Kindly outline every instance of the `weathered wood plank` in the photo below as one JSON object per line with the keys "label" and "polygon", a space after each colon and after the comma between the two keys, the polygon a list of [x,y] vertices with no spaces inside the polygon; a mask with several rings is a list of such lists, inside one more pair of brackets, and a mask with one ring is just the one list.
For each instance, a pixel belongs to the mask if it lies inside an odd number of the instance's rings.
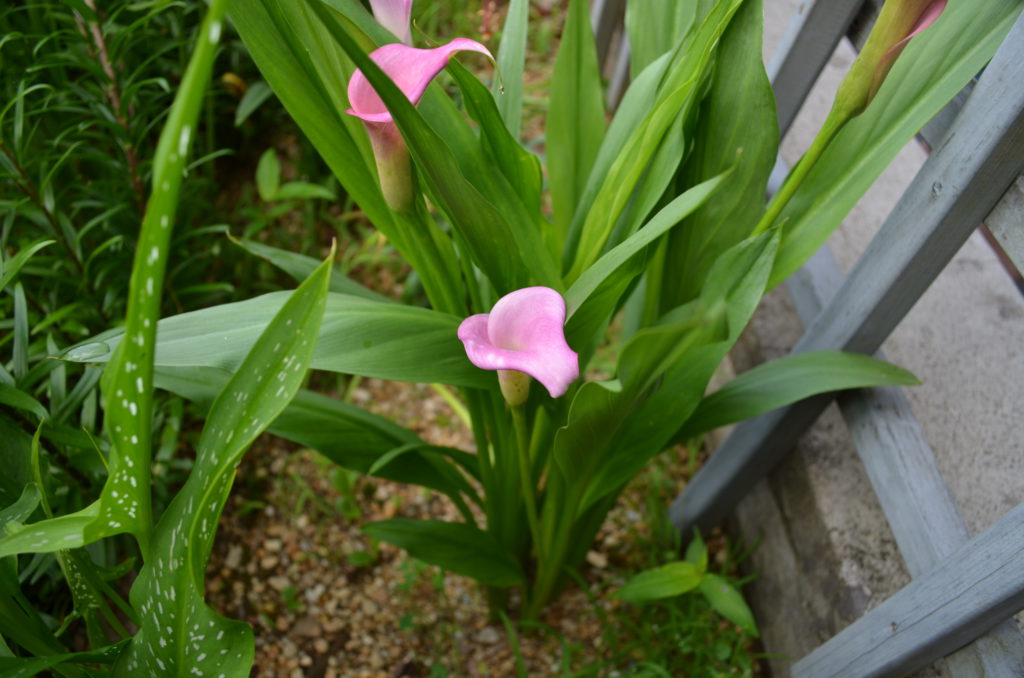
{"label": "weathered wood plank", "polygon": [[1024,273],[1024,176],[1020,176],[1008,190],[1001,201],[985,221],[990,231],[1020,273]]}
{"label": "weathered wood plank", "polygon": [[[837,349],[873,354],[975,228],[989,212],[1021,170],[1024,158],[1024,89],[1018,86],[1024,79],[1024,17],[1017,22],[980,81],[945,143],[930,157],[829,306],[815,319],[794,351]],[[791,449],[796,440],[832,398],[826,395],[773,411],[740,424],[669,510],[674,524],[688,535],[696,525],[704,529],[718,523],[735,503]]]}
{"label": "weathered wood plank", "polygon": [[938,566],[906,587],[797,663],[792,670],[792,678],[877,678],[902,675],[927,665],[931,660],[965,644],[1024,607],[1024,503],[1006,514],[990,528],[952,554]]}
{"label": "weathered wood plank", "polygon": [[625,7],[625,0],[594,0],[591,9],[591,22],[594,33],[599,67],[604,71],[615,33],[623,27]]}
{"label": "weathered wood plank", "polygon": [[780,135],[784,136],[797,114],[804,100],[861,6],[863,0],[812,0],[804,3],[790,24],[782,41],[768,65],[767,72],[776,96]]}

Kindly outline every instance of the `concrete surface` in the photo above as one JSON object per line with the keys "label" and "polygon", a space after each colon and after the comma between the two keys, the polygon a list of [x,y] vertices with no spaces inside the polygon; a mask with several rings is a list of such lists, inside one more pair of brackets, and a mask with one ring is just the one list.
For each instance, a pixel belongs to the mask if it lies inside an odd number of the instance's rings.
{"label": "concrete surface", "polygon": [[[882,347],[890,360],[913,371],[925,384],[907,391],[911,405],[971,531],[977,533],[1024,499],[1024,424],[1020,404],[1024,398],[1024,299],[985,241],[975,234]],[[747,539],[762,539],[748,565],[760,577],[748,590],[761,625],[773,675],[784,676],[792,663],[906,584],[910,579],[838,412],[834,405],[804,437],[795,452],[737,508],[734,524]],[[927,156],[923,149],[912,141],[854,209],[828,243],[844,271],[850,269]],[[786,353],[803,331],[785,291],[780,288],[767,297],[732,358],[738,372]],[[855,56],[852,47],[845,41],[838,48],[782,145],[782,157],[792,165],[809,145],[829,107],[838,83]],[[771,55],[799,3],[795,0],[765,0],[765,55]],[[941,662],[919,676],[947,676]]]}

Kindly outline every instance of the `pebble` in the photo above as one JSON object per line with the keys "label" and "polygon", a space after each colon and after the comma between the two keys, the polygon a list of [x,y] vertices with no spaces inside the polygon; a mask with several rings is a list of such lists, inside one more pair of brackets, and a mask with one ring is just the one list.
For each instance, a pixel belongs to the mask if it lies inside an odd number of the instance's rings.
{"label": "pebble", "polygon": [[312,616],[307,615],[299,619],[292,627],[292,632],[296,635],[313,638],[318,637],[322,635],[322,628],[319,620]]}
{"label": "pebble", "polygon": [[266,556],[260,559],[260,567],[265,570],[271,570],[277,567],[280,561],[277,556]]}
{"label": "pebble", "polygon": [[268,579],[267,582],[273,588],[278,591],[281,591],[290,586],[291,582],[288,577],[280,576],[273,576]]}
{"label": "pebble", "polygon": [[235,544],[229,547],[228,552],[224,560],[224,566],[230,570],[237,570],[241,564],[243,555],[243,549],[241,545]]}
{"label": "pebble", "polygon": [[476,638],[477,641],[483,644],[492,645],[496,643],[500,640],[500,636],[497,630],[491,626],[487,626],[477,633]]}

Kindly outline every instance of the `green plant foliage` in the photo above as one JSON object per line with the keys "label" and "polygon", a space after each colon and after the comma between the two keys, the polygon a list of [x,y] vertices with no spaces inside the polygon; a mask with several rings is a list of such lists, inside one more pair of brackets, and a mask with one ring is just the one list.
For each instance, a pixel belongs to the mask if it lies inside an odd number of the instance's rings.
{"label": "green plant foliage", "polygon": [[548,164],[551,177],[550,182],[555,224],[562,234],[563,239],[575,212],[604,135],[605,123],[603,95],[593,35],[590,29],[587,3],[582,0],[572,0],[569,4],[569,11],[552,78],[552,93],[546,131]]}
{"label": "green plant foliage", "polygon": [[312,358],[316,333],[324,312],[331,266],[326,261],[282,305],[211,407],[197,451],[196,463],[188,480],[158,522],[147,561],[132,588],[131,599],[140,616],[140,628],[118,660],[113,675],[186,675],[197,670],[213,675],[248,676],[254,652],[251,628],[245,623],[225,619],[204,604],[205,570],[220,514],[228,495],[238,462],[251,443],[289,403],[299,389]]}
{"label": "green plant foliage", "polygon": [[785,220],[783,244],[772,277],[773,286],[788,276],[814,253],[913,135],[979,72],[992,56],[1021,12],[1019,0],[995,0],[981,4],[968,0],[950,0],[939,20],[911,42],[901,54],[866,111],[848,123],[830,144],[779,217],[780,221]]}
{"label": "green plant foliage", "polygon": [[890,363],[864,355],[832,351],[820,351],[791,355],[756,367],[741,374],[719,390],[705,397],[679,433],[680,438],[692,437],[706,431],[754,416],[820,393],[876,385],[916,385],[920,383],[911,373]]}
{"label": "green plant foliage", "polygon": [[[460,345],[453,342],[459,318],[435,311],[330,292],[313,363],[313,368],[411,382],[439,382],[484,388],[493,383],[493,377],[472,367]],[[287,297],[287,293],[272,293],[245,301],[179,315],[160,321],[156,365],[163,367],[207,366],[234,369]],[[123,342],[123,335],[115,332],[73,348],[62,357],[69,360],[103,360]]]}
{"label": "green plant foliage", "polygon": [[489,533],[468,524],[429,520],[415,520],[395,518],[366,525],[363,530],[370,536],[396,545],[406,550],[414,557],[456,573],[471,577],[489,585],[498,586],[510,586],[523,580],[523,574],[517,560],[500,546]]}
{"label": "green plant foliage", "polygon": [[692,563],[685,561],[677,561],[657,568],[645,571],[633,577],[617,592],[617,596],[628,602],[640,602],[683,594],[693,590],[700,586],[705,575]]}

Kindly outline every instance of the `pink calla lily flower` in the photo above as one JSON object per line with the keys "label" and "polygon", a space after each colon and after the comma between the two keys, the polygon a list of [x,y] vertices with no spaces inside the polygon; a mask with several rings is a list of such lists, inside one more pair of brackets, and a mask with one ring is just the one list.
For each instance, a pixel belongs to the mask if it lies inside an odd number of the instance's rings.
{"label": "pink calla lily flower", "polygon": [[[579,377],[578,355],[566,344],[564,333],[566,313],[565,301],[559,293],[547,287],[531,287],[515,291],[501,298],[494,306],[489,314],[479,314],[468,317],[459,326],[458,337],[463,342],[470,361],[481,369],[498,370],[503,392],[511,405],[518,405],[525,400],[526,392],[521,386],[509,383],[516,380],[516,372],[524,373],[540,381],[554,399],[564,395],[569,385]],[[521,391],[510,397],[508,386],[514,386]]]}
{"label": "pink calla lily flower", "polygon": [[410,22],[413,0],[371,0],[370,3],[375,19],[380,24],[407,45],[412,45]]}
{"label": "pink calla lily flower", "polygon": [[[420,49],[397,43],[385,45],[373,51],[369,56],[394,82],[413,104],[418,104],[430,82],[444,69],[452,55],[460,51],[475,51],[494,59],[488,49],[476,41],[465,38],[456,38],[447,44],[431,49]],[[392,118],[385,105],[362,72],[357,70],[349,81],[348,94],[350,105],[348,113],[370,123],[393,123]]]}
{"label": "pink calla lily flower", "polygon": [[[383,195],[390,208],[399,212],[407,210],[412,203],[412,188],[408,150],[384,103],[360,70],[356,70],[348,84],[349,107],[346,112],[362,120],[370,138],[378,170]],[[460,51],[475,51],[494,59],[486,47],[470,39],[456,38],[447,44],[433,49],[418,49],[399,43],[384,45],[368,55],[393,81],[413,104],[418,104],[429,84],[446,65],[453,54]]]}

